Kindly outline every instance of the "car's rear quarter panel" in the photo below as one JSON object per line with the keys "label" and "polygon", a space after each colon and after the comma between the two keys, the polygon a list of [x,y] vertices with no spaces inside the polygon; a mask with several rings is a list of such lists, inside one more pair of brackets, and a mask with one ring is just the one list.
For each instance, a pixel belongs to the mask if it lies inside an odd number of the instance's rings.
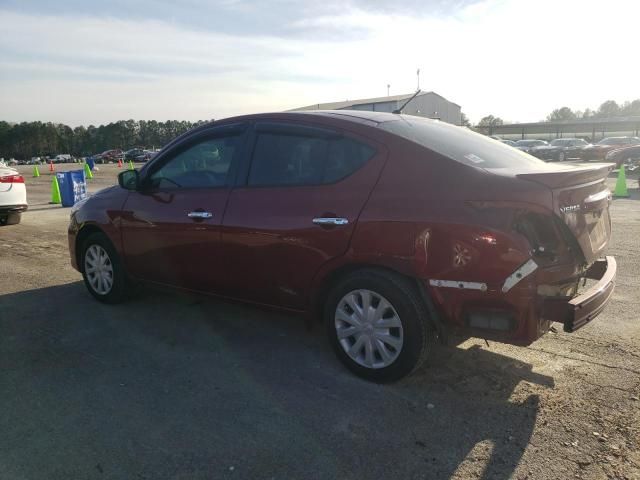
{"label": "car's rear quarter panel", "polygon": [[[545,210],[544,203],[549,199],[539,197],[540,188],[513,179],[488,174],[429,151],[409,141],[390,141],[390,155],[382,175],[361,215],[352,240],[353,262],[381,265],[420,280],[449,325],[460,333],[472,333],[465,325],[464,310],[471,307],[509,310],[522,320],[514,331],[496,335],[496,339],[526,345],[540,336],[540,332],[549,326],[537,321],[534,302],[537,286],[533,277],[521,282],[506,295],[501,290],[504,280],[529,258],[528,243],[524,237],[512,234],[510,226],[516,209],[513,204],[501,209],[499,202],[506,197],[513,198],[516,191],[523,200],[521,208]],[[429,284],[431,279],[486,283],[487,291],[434,287]],[[484,202],[495,202],[496,208],[476,208]]]}

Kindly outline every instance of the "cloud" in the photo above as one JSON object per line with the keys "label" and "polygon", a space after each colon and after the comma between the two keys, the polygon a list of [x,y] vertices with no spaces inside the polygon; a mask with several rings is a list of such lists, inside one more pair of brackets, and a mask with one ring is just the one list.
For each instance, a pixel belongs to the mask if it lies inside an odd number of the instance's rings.
{"label": "cloud", "polygon": [[282,110],[312,103],[385,95],[387,84],[391,84],[391,93],[411,92],[416,86],[415,68],[421,68],[421,88],[438,92],[459,104],[474,121],[489,113],[513,120],[539,120],[556,106],[595,107],[608,98],[623,100],[639,96],[627,47],[634,44],[635,21],[640,7],[620,0],[610,0],[606,6],[593,11],[577,0],[553,1],[493,0],[449,2],[436,0],[426,3],[410,0],[393,3],[360,0],[305,3],[281,0],[268,4],[237,0],[170,2],[158,1],[90,3],[78,0],[66,0],[54,3],[5,1],[0,10],[0,110],[7,121],[39,119],[72,123],[97,123],[121,118],[198,119],[269,110]]}

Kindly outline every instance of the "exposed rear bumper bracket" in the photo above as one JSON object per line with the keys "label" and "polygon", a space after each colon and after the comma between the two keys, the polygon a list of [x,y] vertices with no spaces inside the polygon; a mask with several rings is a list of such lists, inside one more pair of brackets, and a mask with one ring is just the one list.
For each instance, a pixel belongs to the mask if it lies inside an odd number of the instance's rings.
{"label": "exposed rear bumper bracket", "polygon": [[602,312],[614,291],[617,266],[614,257],[608,256],[606,258],[595,262],[585,274],[586,278],[598,280],[598,282],[584,293],[573,298],[569,297],[561,297],[545,298],[543,307],[545,318],[555,322],[563,323],[565,332],[574,332],[591,321]]}

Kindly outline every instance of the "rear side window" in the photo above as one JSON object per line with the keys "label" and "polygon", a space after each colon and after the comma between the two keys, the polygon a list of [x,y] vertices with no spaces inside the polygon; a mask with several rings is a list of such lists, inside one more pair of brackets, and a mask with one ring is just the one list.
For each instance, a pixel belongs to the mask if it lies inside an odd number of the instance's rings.
{"label": "rear side window", "polygon": [[372,147],[352,139],[342,137],[312,136],[281,133],[258,132],[248,182],[249,186],[290,186],[319,185],[337,182],[355,172],[373,156],[375,151]]}
{"label": "rear side window", "polygon": [[557,170],[561,167],[543,161],[524,152],[474,132],[469,129],[434,120],[403,115],[396,120],[389,121],[378,124],[380,128],[419,144],[433,151],[463,164],[486,169],[515,169],[520,171],[533,170]]}

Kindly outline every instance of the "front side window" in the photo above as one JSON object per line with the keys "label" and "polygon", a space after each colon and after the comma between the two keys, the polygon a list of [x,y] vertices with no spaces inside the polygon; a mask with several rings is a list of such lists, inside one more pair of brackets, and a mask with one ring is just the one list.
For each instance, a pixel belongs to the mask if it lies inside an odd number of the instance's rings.
{"label": "front side window", "polygon": [[342,179],[354,172],[373,156],[375,150],[369,146],[345,137],[318,137],[281,133],[260,132],[257,136],[248,182],[249,186],[290,186],[317,185],[333,183]]}
{"label": "front side window", "polygon": [[229,136],[202,140],[177,154],[158,169],[151,174],[150,181],[152,187],[164,189],[185,188],[213,188],[227,185],[231,165],[238,153],[240,144],[240,135]]}

